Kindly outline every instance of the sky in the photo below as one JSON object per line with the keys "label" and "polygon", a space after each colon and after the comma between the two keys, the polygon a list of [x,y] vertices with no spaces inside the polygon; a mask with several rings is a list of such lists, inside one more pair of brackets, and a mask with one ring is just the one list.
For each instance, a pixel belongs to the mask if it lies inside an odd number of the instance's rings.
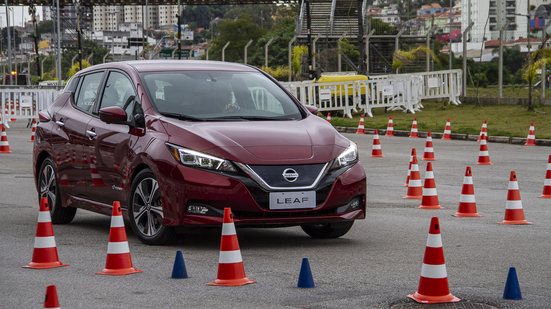
{"label": "sky", "polygon": [[[13,18],[15,21],[15,25],[18,26],[22,26],[22,14],[25,21],[29,21],[30,17],[28,13],[28,7],[26,6],[9,6],[10,10],[11,9],[13,8]],[[6,24],[6,14],[5,16],[6,9],[5,5],[1,5],[3,6],[0,6],[0,17],[1,21],[0,26],[5,28]],[[37,13],[40,17],[42,13],[42,7],[38,5],[37,9]],[[14,25],[12,18],[12,12],[10,11],[9,10],[10,18],[10,25]]]}

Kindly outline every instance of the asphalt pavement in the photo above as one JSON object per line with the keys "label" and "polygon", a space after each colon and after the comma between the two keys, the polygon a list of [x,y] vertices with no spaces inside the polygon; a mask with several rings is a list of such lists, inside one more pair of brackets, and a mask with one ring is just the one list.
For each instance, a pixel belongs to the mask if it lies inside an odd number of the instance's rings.
{"label": "asphalt pavement", "polygon": [[[31,260],[36,226],[38,203],[32,173],[32,143],[28,142],[30,131],[20,120],[7,131],[12,154],[0,154],[0,308],[41,308],[44,298],[45,286],[56,284],[62,308],[387,308],[417,308],[405,295],[416,291],[431,217],[439,216],[450,288],[453,294],[465,300],[452,308],[551,308],[551,199],[540,199],[548,155],[551,148],[489,143],[489,150],[494,166],[476,166],[479,147],[476,142],[434,140],[436,160],[432,163],[442,210],[419,210],[420,200],[402,200],[406,190],[403,186],[411,148],[415,146],[421,157],[425,142],[423,138],[381,137],[384,158],[370,158],[372,135],[345,134],[358,143],[361,159],[368,176],[368,211],[366,220],[357,221],[351,231],[340,239],[312,240],[298,227],[273,229],[237,228],[247,276],[256,280],[256,284],[233,288],[207,286],[216,276],[219,251],[220,229],[201,229],[180,236],[176,242],[168,246],[148,246],[143,244],[127,229],[134,265],[145,272],[123,277],[107,277],[94,274],[104,268],[110,217],[79,210],[72,224],[54,226],[57,245],[61,261],[71,266],[47,270],[33,270],[20,268]],[[534,225],[518,226],[499,225],[504,213],[509,174],[512,169],[517,172],[526,217]],[[466,165],[472,165],[476,197],[480,218],[455,218]],[[506,301],[501,298],[509,266],[516,266],[524,301]],[[316,285],[315,289],[297,289],[296,285],[302,257],[308,256]],[[169,279],[175,254],[179,248],[184,252],[189,279],[175,280]],[[422,177],[426,165],[423,161],[420,167]],[[450,308],[450,306],[430,306],[430,308]]]}

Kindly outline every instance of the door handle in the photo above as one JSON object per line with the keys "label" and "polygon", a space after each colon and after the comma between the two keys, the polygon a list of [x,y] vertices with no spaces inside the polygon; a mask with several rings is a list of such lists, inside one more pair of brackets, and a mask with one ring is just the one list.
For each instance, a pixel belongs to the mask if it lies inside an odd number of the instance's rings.
{"label": "door handle", "polygon": [[95,138],[97,134],[93,131],[93,129],[91,130],[86,130],[86,135],[91,139]]}
{"label": "door handle", "polygon": [[64,125],[63,119],[58,119],[60,120],[56,120],[55,123],[61,127],[65,126]]}

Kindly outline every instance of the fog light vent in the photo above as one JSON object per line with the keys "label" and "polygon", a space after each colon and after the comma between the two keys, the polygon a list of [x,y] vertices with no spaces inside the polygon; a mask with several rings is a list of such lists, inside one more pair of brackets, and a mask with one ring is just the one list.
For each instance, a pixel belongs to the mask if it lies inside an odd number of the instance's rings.
{"label": "fog light vent", "polygon": [[208,205],[195,202],[188,204],[187,209],[187,213],[196,215],[217,216],[221,216],[223,215],[223,211],[219,209],[215,208],[212,207]]}

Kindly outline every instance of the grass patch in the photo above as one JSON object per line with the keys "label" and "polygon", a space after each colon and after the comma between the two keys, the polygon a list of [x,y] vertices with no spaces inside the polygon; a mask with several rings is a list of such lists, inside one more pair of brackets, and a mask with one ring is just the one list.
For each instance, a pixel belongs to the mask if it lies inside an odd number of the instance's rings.
{"label": "grass patch", "polygon": [[[503,98],[528,98],[528,86],[516,85],[518,86],[504,86],[503,91]],[[499,88],[496,86],[490,86],[486,88],[482,87],[478,88],[478,96],[484,98],[486,97],[497,98],[499,97]],[[533,87],[533,94],[534,102],[538,102],[540,97],[541,90],[541,86]],[[477,91],[476,87],[467,87],[467,96],[472,97],[477,97]],[[551,89],[546,88],[546,98],[551,98]]]}
{"label": "grass patch", "polygon": [[[416,114],[419,130],[424,131],[443,132],[445,124],[447,118],[451,118],[452,133],[458,133],[479,134],[483,120],[488,120],[488,131],[490,136],[499,136],[526,137],[528,132],[528,128],[531,122],[536,123],[536,138],[551,139],[551,106],[536,107],[536,112],[528,112],[525,106],[509,105],[491,105],[487,106],[467,105],[446,105],[440,102],[423,102],[424,109]],[[396,111],[385,113],[383,108],[377,108],[372,110],[375,117],[371,118],[366,116],[365,123],[366,128],[386,129],[388,116],[392,116],[394,121],[394,128],[398,130],[410,130],[412,119],[414,115]],[[359,120],[359,114],[352,119],[333,116],[332,124],[336,126],[357,127]]]}

